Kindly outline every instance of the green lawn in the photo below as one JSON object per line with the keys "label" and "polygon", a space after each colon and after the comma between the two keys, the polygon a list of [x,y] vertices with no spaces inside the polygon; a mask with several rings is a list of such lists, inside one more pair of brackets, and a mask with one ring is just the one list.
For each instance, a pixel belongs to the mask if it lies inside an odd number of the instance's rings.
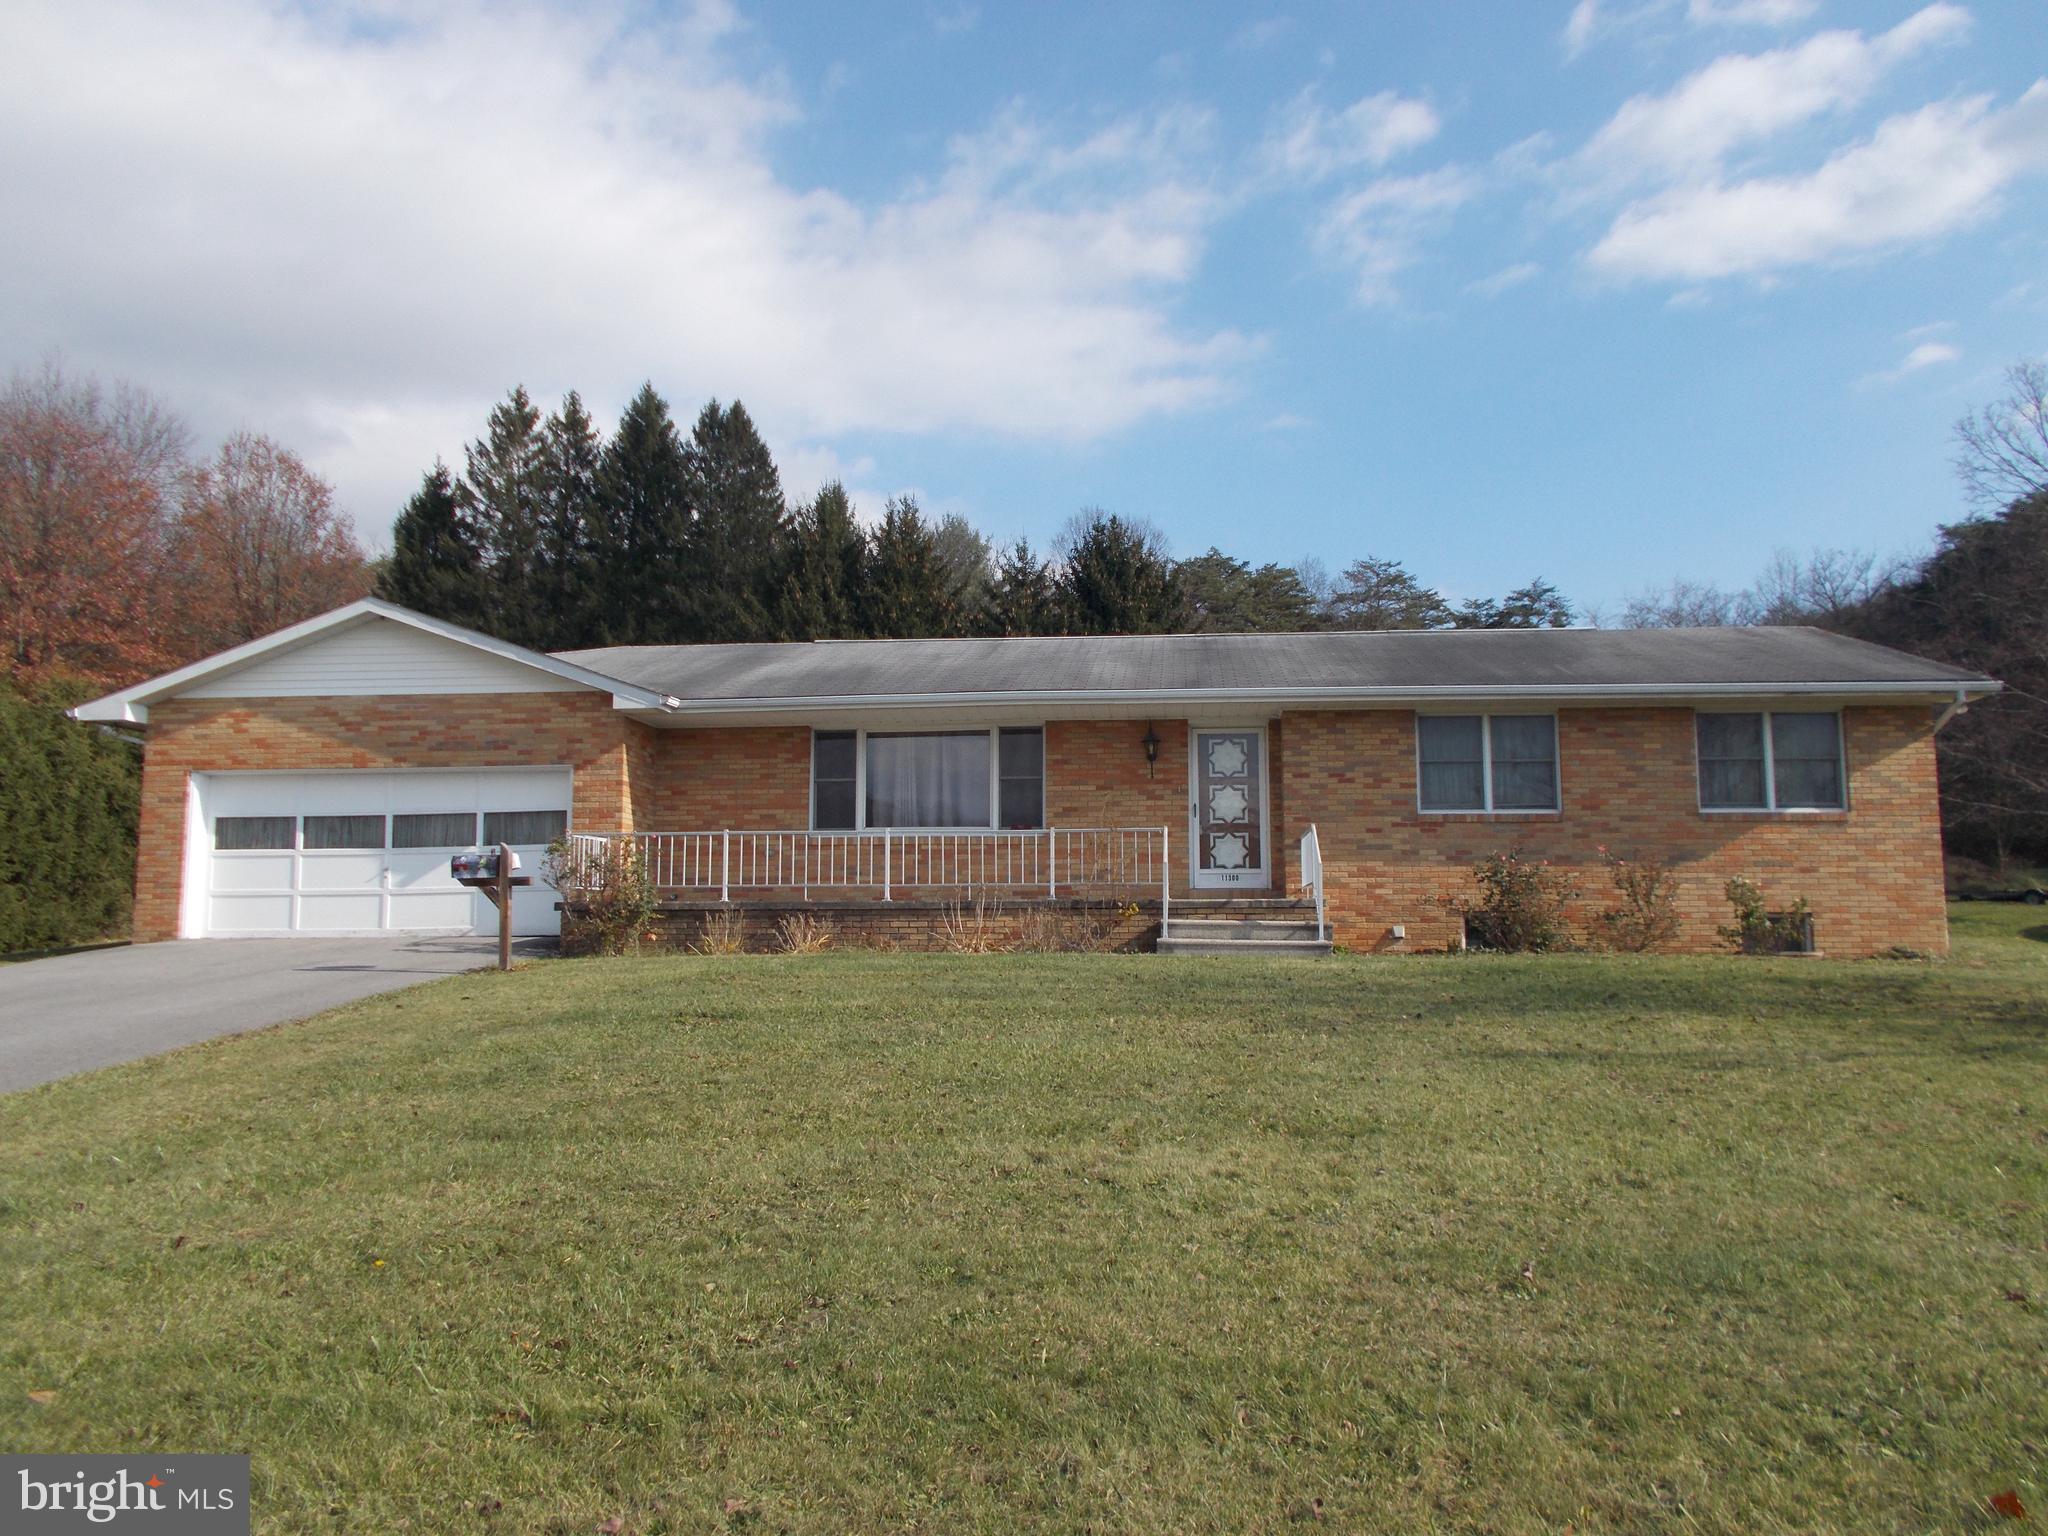
{"label": "green lawn", "polygon": [[0,1448],[252,1451],[259,1530],[588,1531],[617,1516],[627,1531],[1530,1531],[1964,1531],[1990,1528],[1984,1498],[2008,1487],[2048,1509],[2048,916],[2036,908],[1960,906],[1950,963],[1482,957],[1278,963],[1119,957],[817,957],[555,962],[443,982],[296,1025],[0,1100]]}

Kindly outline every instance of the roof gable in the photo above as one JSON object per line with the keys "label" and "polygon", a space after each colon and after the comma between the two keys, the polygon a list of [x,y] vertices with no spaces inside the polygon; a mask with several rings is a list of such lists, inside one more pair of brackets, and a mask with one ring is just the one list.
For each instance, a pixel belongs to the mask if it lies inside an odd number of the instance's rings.
{"label": "roof gable", "polygon": [[612,694],[619,705],[658,710],[669,702],[659,691],[621,680],[566,659],[545,655],[374,599],[365,599],[76,708],[73,716],[86,721],[145,723],[150,705],[174,697],[221,698],[253,697],[472,694],[595,690]]}

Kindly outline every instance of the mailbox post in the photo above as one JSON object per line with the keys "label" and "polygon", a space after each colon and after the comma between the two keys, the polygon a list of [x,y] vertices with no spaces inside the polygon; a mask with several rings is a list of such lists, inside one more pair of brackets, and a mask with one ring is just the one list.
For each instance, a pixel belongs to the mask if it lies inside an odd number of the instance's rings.
{"label": "mailbox post", "polygon": [[531,886],[533,877],[517,874],[518,858],[507,844],[500,843],[495,853],[464,853],[455,855],[451,861],[451,873],[460,885],[481,891],[493,904],[498,912],[499,970],[508,972],[511,967],[512,896],[514,888]]}

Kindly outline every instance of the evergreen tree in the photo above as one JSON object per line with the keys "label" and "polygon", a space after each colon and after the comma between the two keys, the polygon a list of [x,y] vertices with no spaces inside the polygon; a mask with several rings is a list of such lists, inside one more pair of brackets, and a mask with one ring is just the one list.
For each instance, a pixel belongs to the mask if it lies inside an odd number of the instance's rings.
{"label": "evergreen tree", "polygon": [[1063,601],[1073,632],[1087,634],[1175,633],[1186,629],[1192,617],[1164,547],[1163,538],[1152,528],[1097,510],[1083,513],[1067,535],[1068,550],[1059,574]]}
{"label": "evergreen tree", "polygon": [[602,605],[594,626],[601,644],[674,643],[688,638],[685,609],[687,598],[684,540],[689,523],[688,468],[679,432],[665,402],[649,382],[636,394],[602,452],[597,471],[593,549]]}
{"label": "evergreen tree", "polygon": [[787,511],[775,463],[741,402],[724,409],[713,399],[701,411],[686,454],[692,515],[685,543],[693,599],[689,611],[691,638],[709,641],[749,641],[769,638],[775,556],[786,531]]}
{"label": "evergreen tree", "polygon": [[933,532],[940,559],[946,573],[948,595],[960,633],[978,630],[990,593],[990,541],[964,517],[956,513],[944,516]]}
{"label": "evergreen tree", "polygon": [[378,577],[377,593],[386,600],[450,622],[477,627],[490,598],[478,549],[457,501],[453,479],[444,463],[436,462],[398,517],[393,529],[393,551]]}
{"label": "evergreen tree", "polygon": [[1372,631],[1445,628],[1454,624],[1455,614],[1439,593],[1423,586],[1396,561],[1371,557],[1352,562],[1344,571],[1328,601],[1329,622],[1339,629]]}
{"label": "evergreen tree", "polygon": [[950,601],[948,576],[933,529],[924,520],[915,500],[904,497],[890,499],[882,522],[871,537],[861,593],[861,609],[868,634],[888,638],[938,637],[956,633],[956,616]]}
{"label": "evergreen tree", "polygon": [[1477,599],[1469,601],[1456,611],[1453,622],[1458,628],[1503,629],[1563,628],[1571,625],[1573,615],[1570,604],[1553,585],[1539,578],[1523,587],[1510,591],[1503,600]]}
{"label": "evergreen tree", "polygon": [[542,434],[543,479],[536,582],[544,649],[563,649],[597,644],[603,632],[601,614],[604,598],[599,586],[595,546],[598,511],[597,477],[602,455],[602,442],[578,394],[571,390],[559,410],[548,418]]}
{"label": "evergreen tree", "polygon": [[822,488],[812,502],[796,515],[784,540],[775,610],[777,638],[788,640],[859,637],[865,634],[860,601],[867,542],[843,486],[837,480]]}
{"label": "evergreen tree", "polygon": [[1194,629],[1212,632],[1300,631],[1316,628],[1316,603],[1296,571],[1272,563],[1255,569],[1213,547],[1203,555],[1176,564],[1174,573],[1188,601]]}
{"label": "evergreen tree", "polygon": [[506,400],[491,411],[485,437],[467,446],[466,471],[456,487],[457,501],[478,545],[489,586],[487,604],[477,627],[524,645],[543,640],[546,618],[537,601],[542,509],[545,481],[541,416],[521,385],[515,387]]}
{"label": "evergreen tree", "polygon": [[1051,635],[1065,633],[1055,579],[1050,567],[1035,554],[1027,540],[1021,538],[997,560],[980,626],[985,634],[1000,636]]}

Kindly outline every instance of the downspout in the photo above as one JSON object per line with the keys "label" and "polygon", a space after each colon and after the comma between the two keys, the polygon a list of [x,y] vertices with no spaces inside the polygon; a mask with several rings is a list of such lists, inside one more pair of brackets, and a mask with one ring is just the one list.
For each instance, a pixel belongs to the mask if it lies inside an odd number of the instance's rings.
{"label": "downspout", "polygon": [[1956,716],[1967,711],[1969,705],[1966,690],[1957,688],[1954,699],[1944,707],[1935,719],[1933,730],[1937,734]]}

